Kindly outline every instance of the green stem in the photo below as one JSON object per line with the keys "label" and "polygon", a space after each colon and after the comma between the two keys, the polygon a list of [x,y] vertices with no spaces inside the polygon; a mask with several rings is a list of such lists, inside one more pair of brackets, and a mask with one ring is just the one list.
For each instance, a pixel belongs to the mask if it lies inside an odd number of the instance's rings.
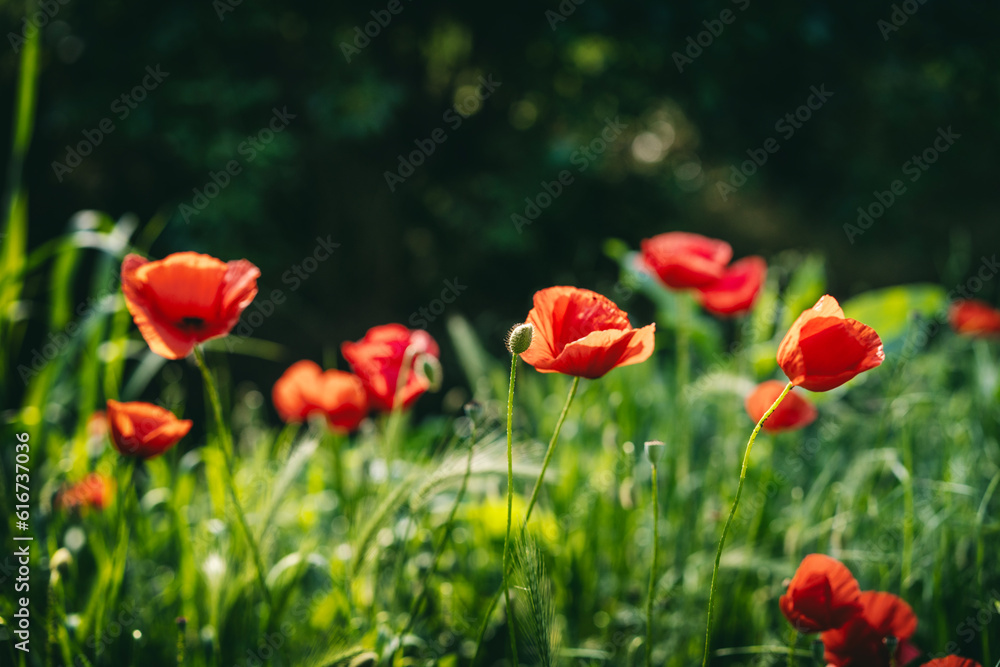
{"label": "green stem", "polygon": [[718,546],[713,569],[710,592],[706,628],[706,636],[703,656],[702,667],[707,666],[709,653],[712,620],[714,608],[714,600],[718,574],[721,557],[728,531],[737,511],[744,484],[750,453],[755,440],[764,423],[785,398],[793,386],[790,381],[774,402],[757,423],[748,441],[743,459],[736,496],[727,520]]}
{"label": "green stem", "polygon": [[513,484],[512,443],[513,400],[518,354],[512,354],[507,409],[507,452],[508,474],[507,497],[507,520],[503,556],[503,580],[512,656],[513,666],[517,667],[518,663],[516,640],[516,625],[510,598],[508,573],[510,554],[510,537],[512,518]]}
{"label": "green stem", "polygon": [[[559,417],[552,437],[549,444],[540,474],[534,488],[528,505],[524,522],[522,526],[522,533],[525,531],[543,482],[545,473],[549,464],[563,424],[578,387],[580,377],[574,377],[569,394]],[[483,620],[479,633],[475,652],[471,665],[475,663],[482,645],[489,622],[504,588],[500,588],[494,594]],[[506,578],[506,567],[504,574]]]}
{"label": "green stem", "polygon": [[659,536],[658,523],[659,519],[658,496],[657,471],[655,462],[651,462],[652,470],[652,480],[651,484],[653,511],[653,550],[647,599],[647,628],[646,651],[646,667],[652,667],[653,616],[653,609],[655,581],[659,543]]}
{"label": "green stem", "polygon": [[677,412],[674,419],[677,439],[678,456],[676,478],[681,488],[687,488],[692,453],[688,415],[685,396],[689,385],[691,360],[690,349],[690,305],[687,294],[677,293],[676,350],[676,368],[675,405]]}
{"label": "green stem", "polygon": [[790,631],[789,645],[787,657],[787,667],[795,667],[796,659],[796,647],[799,636],[798,631],[793,627]]}
{"label": "green stem", "polygon": [[909,584],[912,570],[915,514],[914,505],[913,480],[913,435],[909,428],[903,427],[901,448],[903,459],[903,465],[907,473],[903,486],[904,500],[904,511],[900,595],[905,597],[905,591]]}
{"label": "green stem", "polygon": [[264,572],[264,566],[258,546],[247,521],[235,487],[234,472],[234,458],[232,436],[222,417],[221,401],[213,379],[205,361],[200,347],[194,346],[194,357],[203,377],[209,399],[212,407],[217,433],[225,459],[226,484],[235,508],[237,519],[252,555],[259,585],[266,601],[270,605],[271,599]]}
{"label": "green stem", "polygon": [[578,388],[580,377],[574,377],[570,390],[549,443],[539,476],[534,487],[527,507],[526,514],[522,530],[526,528],[529,519],[543,483],[547,468],[550,462],[557,443],[560,432]]}

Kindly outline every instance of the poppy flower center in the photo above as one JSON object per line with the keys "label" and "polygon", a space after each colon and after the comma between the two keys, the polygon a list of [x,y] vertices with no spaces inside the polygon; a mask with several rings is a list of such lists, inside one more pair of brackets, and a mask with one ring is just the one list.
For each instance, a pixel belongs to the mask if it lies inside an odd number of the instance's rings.
{"label": "poppy flower center", "polygon": [[180,321],[178,325],[179,328],[186,331],[199,331],[205,328],[206,323],[204,319],[199,317],[183,317]]}

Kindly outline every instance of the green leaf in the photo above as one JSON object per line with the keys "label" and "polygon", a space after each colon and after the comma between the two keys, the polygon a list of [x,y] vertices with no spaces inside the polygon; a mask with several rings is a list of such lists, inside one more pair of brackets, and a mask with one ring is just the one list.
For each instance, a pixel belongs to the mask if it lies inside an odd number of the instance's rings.
{"label": "green leaf", "polygon": [[906,334],[910,320],[915,313],[925,317],[933,317],[944,309],[946,301],[946,292],[944,288],[931,284],[912,284],[892,287],[866,292],[841,304],[846,316],[862,322],[875,329],[886,345],[900,340]]}

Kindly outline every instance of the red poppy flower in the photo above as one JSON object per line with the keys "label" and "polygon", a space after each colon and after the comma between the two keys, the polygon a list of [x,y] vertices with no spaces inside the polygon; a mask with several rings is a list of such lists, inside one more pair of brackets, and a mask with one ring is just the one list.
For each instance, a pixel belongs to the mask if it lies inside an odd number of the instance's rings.
{"label": "red poppy flower", "polygon": [[779,346],[776,361],[794,385],[813,391],[825,391],[838,387],[862,372],[879,366],[884,359],[883,346],[878,334],[868,326],[855,320],[846,318],[836,299],[826,294],[811,308],[800,315],[792,325]]}
{"label": "red poppy flower", "polygon": [[642,258],[645,264],[656,273],[664,284],[672,288],[705,287],[723,277],[724,271],[732,256],[731,246],[724,241],[708,238],[697,234],[682,232],[667,232],[642,241],[641,246]]}
{"label": "red poppy flower", "polygon": [[[415,370],[419,355],[429,355],[436,359],[440,357],[437,342],[424,330],[411,330],[400,324],[388,324],[370,328],[361,341],[342,343],[341,352],[363,384],[368,395],[369,403],[375,408],[388,411],[399,401],[403,409],[409,408],[421,395],[431,387],[431,382],[425,375]],[[406,367],[406,382],[402,387],[397,387],[405,361]]]}
{"label": "red poppy flower", "polygon": [[258,268],[246,260],[224,262],[211,256],[190,252],[180,252],[157,261],[150,261],[131,253],[124,258],[121,271],[122,285],[127,307],[146,342],[154,353],[169,359],[179,359],[188,356],[196,344],[210,339],[227,335],[237,323],[242,312],[252,301],[257,293]]}
{"label": "red poppy flower", "polygon": [[899,642],[896,655],[896,665],[903,665],[917,655],[916,650],[907,640],[914,634],[917,626],[917,619],[910,606],[900,598],[889,593],[867,591],[860,594],[861,612],[839,628],[822,632],[821,639],[825,647],[825,658],[827,662],[838,667],[887,667],[890,663],[884,643],[885,637],[894,636]]}
{"label": "red poppy flower", "polygon": [[654,350],[654,323],[636,330],[631,327],[627,315],[606,297],[586,289],[558,286],[536,292],[526,321],[535,327],[534,337],[529,348],[520,357],[541,372],[555,372],[592,379],[600,377],[616,367],[639,363],[649,358]]}
{"label": "red poppy flower", "polygon": [[737,261],[726,268],[719,279],[703,287],[699,287],[695,293],[695,297],[704,309],[713,314],[720,316],[736,316],[744,314],[752,308],[766,277],[767,265],[765,260],[758,256],[750,256]]}
{"label": "red poppy flower", "polygon": [[980,663],[970,659],[954,655],[950,655],[945,657],[932,660],[924,664],[923,667],[981,667]]}
{"label": "red poppy flower", "polygon": [[957,300],[949,307],[949,320],[952,327],[957,333],[980,337],[1000,335],[1000,310],[995,309],[987,303],[979,300]]}
{"label": "red poppy flower", "polygon": [[98,473],[92,473],[77,483],[66,486],[59,493],[56,498],[55,505],[61,509],[84,513],[91,508],[102,510],[109,505],[112,492],[112,482]]}
{"label": "red poppy flower", "polygon": [[802,633],[813,633],[834,629],[842,626],[861,612],[860,589],[849,569],[837,560],[821,554],[810,554],[803,559],[786,592],[779,601],[782,612],[795,629]]}
{"label": "red poppy flower", "polygon": [[172,447],[189,432],[192,425],[190,420],[178,420],[170,411],[155,405],[143,402],[132,402],[122,403],[112,400],[107,400],[107,412],[112,443],[118,452],[127,457],[146,459],[160,455]]}
{"label": "red poppy flower", "polygon": [[312,361],[302,360],[289,367],[273,386],[272,397],[274,404],[282,419],[287,422],[303,422],[310,414],[319,413],[325,416],[331,429],[350,432],[357,428],[367,413],[367,395],[363,384],[358,377],[350,373],[333,369],[324,372]]}
{"label": "red poppy flower", "polygon": [[[792,389],[789,393],[772,413],[762,427],[766,431],[774,433],[802,428],[812,423],[818,416],[816,408],[805,398]],[[777,380],[768,380],[758,385],[745,401],[745,408],[749,416],[756,422],[764,415],[784,389],[785,384]]]}

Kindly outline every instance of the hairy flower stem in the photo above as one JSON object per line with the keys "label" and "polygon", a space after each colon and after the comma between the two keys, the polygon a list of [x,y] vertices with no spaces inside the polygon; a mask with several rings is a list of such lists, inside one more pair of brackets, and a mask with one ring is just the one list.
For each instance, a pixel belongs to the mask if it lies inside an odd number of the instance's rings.
{"label": "hairy flower stem", "polygon": [[508,574],[510,555],[510,537],[512,518],[513,484],[512,443],[513,400],[518,354],[512,354],[507,410],[507,455],[508,473],[507,496],[507,520],[503,556],[503,580],[513,665],[517,667],[518,663],[516,640],[516,626],[509,591],[509,578]]}
{"label": "hairy flower stem", "polygon": [[712,620],[714,608],[714,600],[721,557],[728,531],[735,516],[743,489],[750,453],[756,438],[764,423],[785,398],[793,386],[790,381],[781,393],[770,407],[759,420],[751,434],[747,444],[743,459],[736,496],[724,527],[715,558],[711,583],[707,618],[705,646],[703,656],[702,667],[706,667],[708,661]]}
{"label": "hairy flower stem", "polygon": [[[538,497],[543,480],[557,442],[561,429],[577,390],[580,378],[575,376],[568,395],[558,420],[548,447],[540,474],[532,493],[526,512],[525,520],[522,526],[522,534],[526,531],[527,524]],[[476,650],[471,664],[475,664],[479,654],[490,619],[504,589],[500,588],[494,595],[484,617],[477,640]],[[504,575],[506,579],[506,567],[505,567]]]}
{"label": "hairy flower stem", "polygon": [[653,608],[659,541],[658,521],[659,517],[657,471],[656,462],[651,462],[651,471],[652,479],[651,484],[653,511],[653,550],[647,598],[647,626],[646,649],[646,667],[652,667],[653,616]]}
{"label": "hairy flower stem", "polygon": [[544,480],[545,475],[557,443],[560,432],[578,388],[580,377],[574,377],[568,396],[558,419],[551,439],[550,440],[538,479],[534,487],[526,510],[526,514],[522,530],[526,529],[527,524],[529,520]]}
{"label": "hairy flower stem", "polygon": [[263,563],[258,546],[248,524],[235,487],[234,472],[234,459],[232,435],[223,420],[219,394],[200,347],[196,346],[194,350],[194,356],[203,378],[212,408],[218,437],[225,458],[226,484],[235,508],[237,519],[252,555],[257,577],[263,595],[269,606],[271,601],[270,593],[266,583]]}

